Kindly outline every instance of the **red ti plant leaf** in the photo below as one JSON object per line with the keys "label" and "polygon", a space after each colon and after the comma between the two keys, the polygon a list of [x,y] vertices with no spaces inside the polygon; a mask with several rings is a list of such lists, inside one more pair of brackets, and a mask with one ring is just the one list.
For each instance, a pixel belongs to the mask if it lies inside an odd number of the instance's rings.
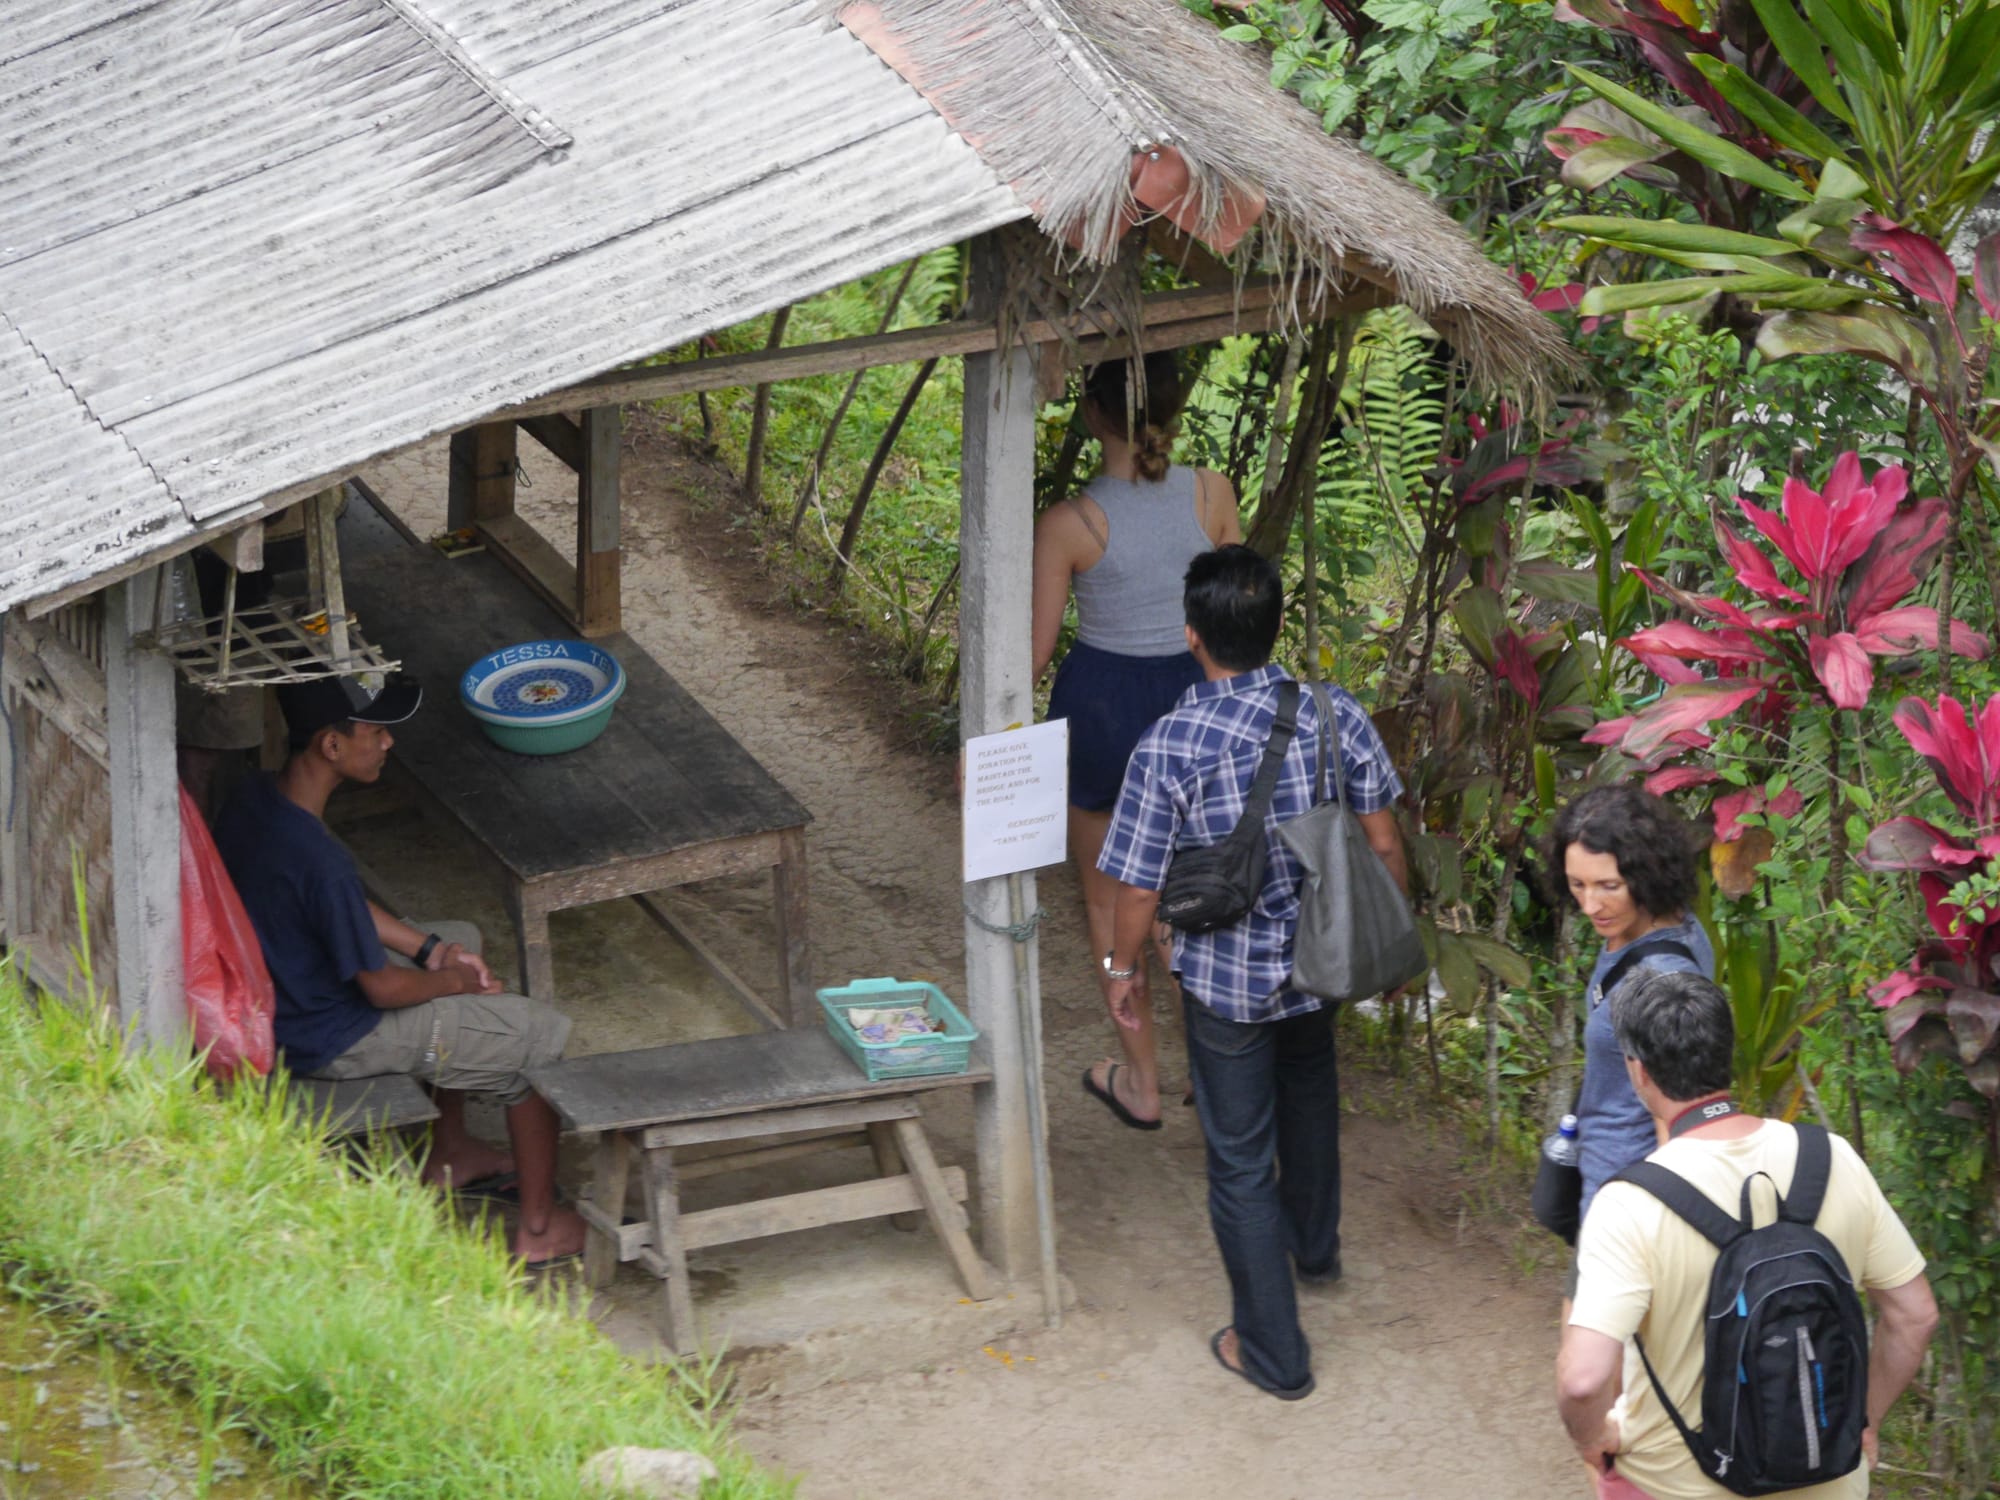
{"label": "red ti plant leaf", "polygon": [[1897,1002],[1884,1018],[1884,1027],[1890,1041],[1896,1043],[1926,1019],[1941,1018],[1945,1000],[1944,994],[1934,992],[1927,988]]}
{"label": "red ti plant leaf", "polygon": [[1519,634],[1510,628],[1497,634],[1494,640],[1494,672],[1518,692],[1532,709],[1540,700],[1541,683],[1532,652]]}
{"label": "red ti plant leaf", "polygon": [[1954,804],[1984,830],[2000,821],[2000,759],[2000,695],[1990,700],[1975,719],[1968,716],[1963,704],[1948,695],[1941,695],[1935,704],[1917,697],[1904,698],[1893,715],[1894,722],[1921,758],[1929,764],[1939,784]]}
{"label": "red ti plant leaf", "polygon": [[1645,778],[1643,783],[1645,791],[1658,796],[1719,780],[1718,773],[1710,769],[1692,766],[1675,766],[1653,772]]}
{"label": "red ti plant leaf", "polygon": [[1906,815],[1888,820],[1871,830],[1857,861],[1865,868],[1877,872],[1914,871],[1924,873],[1940,873],[1952,866],[1968,863],[1978,858],[1978,854],[1935,825],[1917,817]]}
{"label": "red ti plant leaf", "polygon": [[1738,841],[1750,829],[1739,820],[1747,814],[1770,813],[1787,819],[1797,817],[1803,809],[1803,797],[1797,789],[1789,787],[1775,798],[1770,798],[1761,787],[1749,787],[1718,798],[1712,806],[1715,824],[1714,838],[1718,842],[1729,843]]}
{"label": "red ti plant leaf", "polygon": [[1762,598],[1773,603],[1806,603],[1806,597],[1782,582],[1769,558],[1758,548],[1737,533],[1717,516],[1714,522],[1714,529],[1719,543],[1732,566],[1738,581]]}
{"label": "red ti plant leaf", "polygon": [[1532,274],[1520,273],[1516,276],[1524,293],[1535,308],[1542,311],[1573,311],[1580,303],[1587,290],[1579,283],[1561,283],[1544,288]]}
{"label": "red ti plant leaf", "polygon": [[2000,320],[2000,231],[1996,231],[1977,246],[1973,259],[1973,282],[1975,296],[1981,308],[1990,319]]}
{"label": "red ti plant leaf", "polygon": [[1643,651],[1633,651],[1634,656],[1642,666],[1669,685],[1702,681],[1702,674],[1691,664],[1672,656]]}
{"label": "red ti plant leaf", "polygon": [[[1939,640],[1937,611],[1929,606],[1907,606],[1883,611],[1855,620],[1855,637],[1869,654],[1879,656],[1902,656],[1919,649],[1937,650]],[[1989,654],[1990,644],[1985,636],[1955,619],[1951,625],[1952,652],[1972,659],[1983,659]]]}
{"label": "red ti plant leaf", "polygon": [[1841,708],[1857,709],[1865,706],[1873,684],[1874,674],[1871,660],[1854,633],[1842,631],[1830,635],[1810,637],[1807,644],[1812,668],[1834,705]]}
{"label": "red ti plant leaf", "polygon": [[1844,587],[1844,600],[1849,620],[1863,619],[1890,609],[1913,592],[1927,574],[1948,530],[1947,508],[1940,498],[1922,500],[1892,516],[1848,575]]}
{"label": "red ti plant leaf", "polygon": [[[1657,700],[1631,717],[1631,722],[1617,742],[1623,752],[1643,762],[1672,741],[1675,735],[1697,729],[1738,709],[1767,690],[1768,684],[1759,678],[1746,682],[1732,681],[1685,684],[1670,688]],[[1586,736],[1591,743],[1605,742]]]}
{"label": "red ti plant leaf", "polygon": [[1940,1015],[1924,1013],[1892,1039],[1892,1060],[1900,1073],[1908,1074],[1915,1071],[1926,1055],[1955,1056],[1955,1049],[1950,1031]]}
{"label": "red ti plant leaf", "polygon": [[1835,579],[1864,555],[1907,494],[1907,474],[1897,465],[1879,469],[1872,484],[1864,483],[1859,455],[1851,451],[1839,456],[1821,493],[1795,478],[1785,480],[1782,495],[1783,519],[1738,496],[1738,504],[1762,534],[1775,545],[1811,585]]}
{"label": "red ti plant leaf", "polygon": [[1547,131],[1544,136],[1544,143],[1550,153],[1560,160],[1567,160],[1578,152],[1609,138],[1607,134],[1581,125],[1573,125],[1565,122]]}
{"label": "red ti plant leaf", "polygon": [[1737,605],[1715,597],[1695,595],[1679,588],[1647,570],[1628,565],[1630,572],[1642,581],[1649,590],[1683,608],[1740,628],[1755,628],[1759,622]]}
{"label": "red ti plant leaf", "polygon": [[1870,1000],[1879,1007],[1887,1009],[1924,990],[1948,990],[1951,986],[1950,981],[1942,977],[1905,969],[1899,971],[1869,988],[1868,993]]}
{"label": "red ti plant leaf", "polygon": [[1956,307],[1958,292],[1957,272],[1948,255],[1930,238],[1898,226],[1876,214],[1868,213],[1859,216],[1862,227],[1851,230],[1848,238],[1853,247],[1874,257],[1892,278],[1919,297],[1949,309]]}
{"label": "red ti plant leaf", "polygon": [[1636,654],[1685,658],[1691,660],[1735,661],[1752,663],[1768,661],[1769,655],[1746,630],[1725,627],[1708,631],[1683,621],[1668,621],[1639,631],[1617,643]]}
{"label": "red ti plant leaf", "polygon": [[1960,987],[1952,990],[1945,1003],[1945,1018],[1957,1043],[1960,1063],[1971,1065],[1993,1046],[1996,1035],[2000,1035],[2000,996],[1987,991]]}

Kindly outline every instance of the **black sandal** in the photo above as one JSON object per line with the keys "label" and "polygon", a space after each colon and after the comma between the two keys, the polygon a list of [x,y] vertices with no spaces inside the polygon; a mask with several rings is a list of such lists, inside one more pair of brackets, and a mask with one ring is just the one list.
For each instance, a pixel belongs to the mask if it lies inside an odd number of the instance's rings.
{"label": "black sandal", "polygon": [[[1316,1380],[1310,1374],[1301,1386],[1288,1390],[1269,1387],[1256,1380],[1247,1370],[1227,1362],[1222,1352],[1222,1341],[1232,1331],[1232,1327],[1223,1327],[1212,1336],[1210,1346],[1217,1363],[1258,1390],[1283,1401],[1299,1401],[1311,1395],[1316,1387]],[[1239,1359],[1241,1356],[1241,1346],[1239,1341]]]}
{"label": "black sandal", "polygon": [[1130,1128],[1145,1131],[1158,1131],[1164,1127],[1161,1119],[1145,1120],[1131,1113],[1116,1096],[1115,1087],[1116,1076],[1122,1064],[1113,1062],[1108,1068],[1105,1086],[1099,1086],[1093,1076],[1094,1064],[1083,1073],[1082,1081],[1085,1092],[1105,1104],[1117,1119]]}

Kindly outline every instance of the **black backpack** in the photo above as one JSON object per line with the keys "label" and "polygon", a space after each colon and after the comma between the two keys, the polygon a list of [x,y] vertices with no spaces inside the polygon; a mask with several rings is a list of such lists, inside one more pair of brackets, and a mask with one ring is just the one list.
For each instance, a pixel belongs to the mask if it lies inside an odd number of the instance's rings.
{"label": "black backpack", "polygon": [[1652,1161],[1639,1162],[1611,1178],[1644,1188],[1719,1247],[1707,1298],[1701,1429],[1691,1431],[1659,1382],[1641,1341],[1637,1344],[1654,1389],[1703,1473],[1737,1495],[1758,1496],[1824,1483],[1853,1471],[1862,1460],[1861,1437],[1867,1421],[1868,1336],[1860,1300],[1839,1250],[1814,1227],[1828,1184],[1832,1151],[1824,1128],[1800,1124],[1798,1156],[1790,1192],[1780,1197],[1778,1219],[1763,1228],[1752,1228],[1751,1181],[1746,1179],[1736,1220],[1683,1178]]}

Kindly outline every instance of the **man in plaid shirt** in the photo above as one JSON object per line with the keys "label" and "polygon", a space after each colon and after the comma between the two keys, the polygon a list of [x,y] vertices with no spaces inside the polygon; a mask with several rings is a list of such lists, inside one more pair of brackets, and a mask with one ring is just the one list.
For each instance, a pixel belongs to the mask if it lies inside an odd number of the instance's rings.
{"label": "man in plaid shirt", "polygon": [[[1268,859],[1260,897],[1239,924],[1215,932],[1174,934],[1173,965],[1182,985],[1190,1069],[1206,1141],[1212,1225],[1232,1287],[1234,1320],[1211,1340],[1215,1356],[1226,1368],[1281,1399],[1300,1399],[1314,1389],[1307,1342],[1298,1321],[1294,1278],[1319,1285],[1339,1279],[1338,1079],[1330,1014],[1318,999],[1288,989],[1303,870],[1271,830],[1310,808],[1319,716],[1314,695],[1306,693],[1266,820]],[[1270,732],[1285,671],[1270,662],[1282,616],[1282,586],[1275,566],[1245,546],[1230,545],[1196,557],[1185,576],[1187,643],[1207,675],[1141,738],[1130,759],[1098,868],[1120,881],[1112,947],[1103,960],[1114,1018],[1132,1027],[1132,980],[1175,849],[1215,845],[1236,826]],[[1374,725],[1350,693],[1330,688],[1339,743],[1339,771],[1369,843],[1405,890],[1408,872],[1390,805],[1403,789]]]}

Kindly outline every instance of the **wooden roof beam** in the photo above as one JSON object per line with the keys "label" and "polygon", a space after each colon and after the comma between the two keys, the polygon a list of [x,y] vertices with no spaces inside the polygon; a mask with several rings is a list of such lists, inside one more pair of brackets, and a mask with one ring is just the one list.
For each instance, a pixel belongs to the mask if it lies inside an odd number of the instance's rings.
{"label": "wooden roof beam", "polygon": [[[871,367],[990,352],[998,347],[1000,331],[993,320],[959,320],[889,333],[612,372],[495,412],[488,421],[520,420],[550,413],[856,370]],[[1142,351],[1177,348],[1274,326],[1288,311],[1286,286],[1271,278],[1236,286],[1202,287],[1155,294],[1146,299]],[[1068,331],[1085,363],[1131,353],[1130,340],[1107,337],[1082,318],[1065,328],[1041,319],[1022,326],[1016,335],[1026,344],[1058,343]],[[1370,309],[1394,300],[1381,289],[1368,285],[1311,312],[1314,322]]]}

